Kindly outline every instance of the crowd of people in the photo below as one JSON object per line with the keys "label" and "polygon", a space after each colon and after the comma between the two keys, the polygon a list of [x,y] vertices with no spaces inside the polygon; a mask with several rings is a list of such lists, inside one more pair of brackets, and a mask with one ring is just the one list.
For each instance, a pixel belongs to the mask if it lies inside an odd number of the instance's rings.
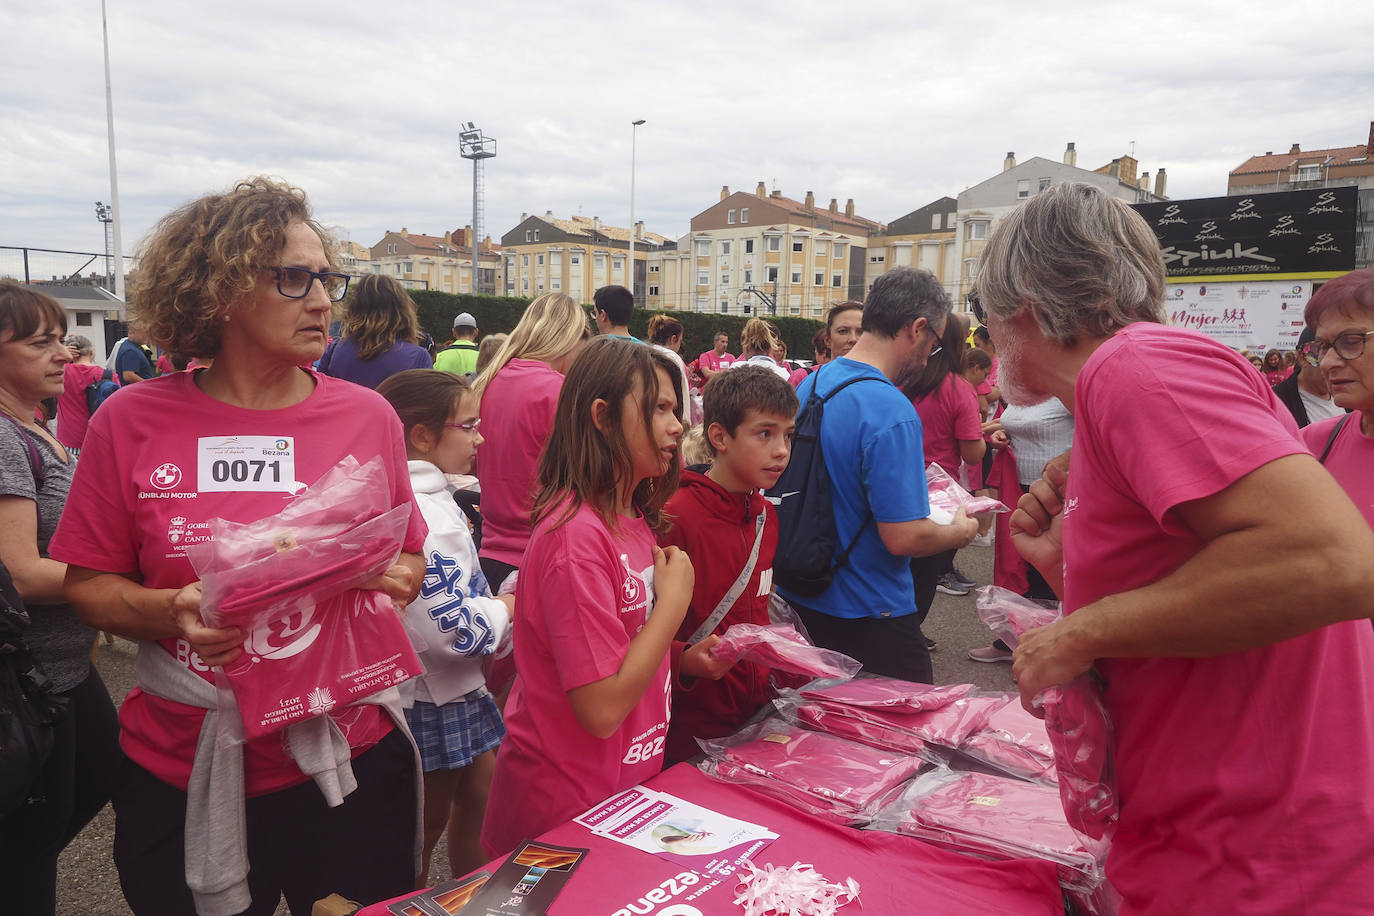
{"label": "crowd of people", "polygon": [[[645,341],[629,334],[634,299],[623,286],[598,289],[591,317],[565,293],[540,295],[508,334],[482,336],[470,312],[454,317],[452,343],[434,353],[421,336],[414,304],[395,280],[342,274],[300,189],[254,178],[169,213],[145,241],[130,293],[131,329],[102,368],[51,297],[5,280],[0,290],[0,558],[28,610],[26,641],[67,708],[28,805],[0,815],[0,887],[17,912],[55,912],[57,854],[109,800],[116,810],[115,865],[134,913],[273,914],[282,896],[297,914],[332,892],[371,902],[427,885],[433,851],[446,831],[451,872],[462,875],[735,730],[769,703],[771,670],[748,660],[725,663],[711,651],[728,625],[799,619],[815,643],[858,659],[866,672],[932,683],[931,642],[921,629],[937,592],[965,595],[973,584],[954,564],[959,549],[992,538],[997,585],[1064,605],[1060,622],[969,653],[978,662],[1011,662],[1027,709],[1041,689],[1096,671],[1112,718],[1122,819],[1106,864],[1124,912],[1353,913],[1374,889],[1374,627],[1374,350],[1374,270],[1330,280],[1310,300],[1293,372],[1275,350],[1260,365],[1200,334],[1165,325],[1163,264],[1154,235],[1132,210],[1089,185],[1058,184],[1012,211],[992,233],[971,303],[976,329],[929,272],[897,267],[876,280],[866,298],[830,307],[810,365],[789,363],[776,326],[751,318],[733,357],[726,331],[689,362],[680,320],[654,315]],[[230,746],[221,737],[216,670],[251,652],[290,657],[310,635],[289,623],[260,634],[209,624],[187,545],[206,541],[212,520],[249,524],[270,516],[348,458],[382,469],[381,505],[411,508],[393,564],[360,586],[389,596],[425,668],[420,677],[281,732]],[[798,415],[818,406],[837,553],[824,583],[774,582],[782,531],[771,491],[789,466]],[[1016,508],[996,517],[932,518],[927,465]],[[137,684],[116,710],[90,659],[99,630],[137,641]],[[271,456],[271,474],[220,474],[214,451],[227,442]],[[329,339],[336,304],[346,308],[341,336]],[[169,355],[161,375],[143,342]],[[57,398],[55,433],[41,402]]]}

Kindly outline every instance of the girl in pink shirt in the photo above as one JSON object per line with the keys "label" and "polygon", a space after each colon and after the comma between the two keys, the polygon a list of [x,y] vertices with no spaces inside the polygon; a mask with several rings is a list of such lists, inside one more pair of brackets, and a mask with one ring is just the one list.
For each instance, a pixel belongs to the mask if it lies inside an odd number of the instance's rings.
{"label": "girl in pink shirt", "polygon": [[652,777],[661,770],[668,723],[671,680],[670,645],[688,607],[694,580],[690,559],[676,547],[658,548],[653,534],[666,526],[661,508],[676,488],[679,471],[677,448],[682,431],[678,368],[664,354],[636,342],[602,337],[592,341],[570,370],[560,393],[552,433],[539,465],[540,490],[534,504],[534,529],[523,557],[514,618],[514,643],[518,674],[506,708],[508,735],[499,754],[482,830],[482,847],[493,858],[507,853],[523,840],[547,831],[612,794]]}

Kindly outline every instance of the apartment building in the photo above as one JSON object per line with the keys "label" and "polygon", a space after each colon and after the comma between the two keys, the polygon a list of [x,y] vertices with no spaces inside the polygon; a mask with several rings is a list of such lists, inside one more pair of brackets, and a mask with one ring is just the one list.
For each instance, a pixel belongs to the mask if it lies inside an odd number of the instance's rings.
{"label": "apartment building", "polygon": [[[605,224],[597,217],[574,216],[569,219],[558,218],[548,211],[542,216],[522,215],[518,225],[502,236],[501,247],[503,262],[505,295],[532,298],[547,292],[565,292],[583,303],[590,303],[596,289],[608,285],[630,286],[629,261],[630,230]],[[645,297],[652,282],[647,266],[651,258],[676,244],[666,237],[645,231],[643,221],[637,221],[634,228],[635,240],[634,262],[636,302],[641,307],[658,308]]]}
{"label": "apartment building", "polygon": [[[659,258],[657,308],[741,314],[775,314],[821,318],[828,304],[864,295],[865,258],[869,236],[883,232],[883,224],[856,214],[852,198],[841,208],[833,197],[827,207],[817,207],[811,191],[799,202],[759,182],[754,192],[732,192],[724,185],[717,203],[691,218],[689,234],[679,241],[676,252]],[[656,285],[650,280],[650,303]]]}
{"label": "apartment building", "polygon": [[[470,293],[474,291],[472,273],[472,230],[470,226],[447,232],[441,237],[409,232],[404,226],[398,233],[388,229],[382,240],[370,248],[365,271],[393,276],[407,287],[437,290],[452,293]],[[488,236],[479,246],[477,287],[475,292],[494,295],[502,286],[503,263],[499,246],[493,244]]]}
{"label": "apartment building", "polygon": [[1374,121],[1371,121],[1367,140],[1364,144],[1335,148],[1303,150],[1294,142],[1286,153],[1267,152],[1251,157],[1228,174],[1227,196],[1242,196],[1281,191],[1346,187],[1357,187],[1356,243],[1355,256],[1357,268],[1374,266]]}
{"label": "apartment building", "polygon": [[867,261],[865,273],[865,292],[882,275],[894,267],[913,267],[928,270],[938,278],[952,298],[957,297],[959,273],[956,242],[957,200],[947,196],[891,221],[884,233],[869,237],[867,245]]}
{"label": "apartment building", "polygon": [[1150,172],[1138,173],[1138,160],[1130,155],[1121,156],[1094,170],[1078,168],[1075,143],[1070,142],[1059,162],[1036,156],[1018,164],[1014,151],[1007,153],[1000,173],[968,188],[958,195],[955,228],[958,283],[950,295],[961,306],[975,280],[987,240],[999,220],[1032,196],[1058,183],[1073,181],[1094,184],[1113,196],[1131,204],[1166,201],[1167,174],[1164,168],[1158,169],[1151,189]]}

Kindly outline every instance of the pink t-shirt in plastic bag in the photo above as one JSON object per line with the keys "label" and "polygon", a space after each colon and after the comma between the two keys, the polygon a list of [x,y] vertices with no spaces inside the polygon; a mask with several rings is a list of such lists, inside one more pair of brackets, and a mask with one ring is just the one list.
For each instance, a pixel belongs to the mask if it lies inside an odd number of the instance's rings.
{"label": "pink t-shirt in plastic bag", "polygon": [[1045,722],[1026,711],[1018,700],[1012,699],[992,715],[984,729],[971,736],[961,745],[960,750],[972,757],[1013,776],[1045,782],[1057,782],[1054,748],[1047,733]]}
{"label": "pink t-shirt in plastic bag", "polygon": [[814,646],[791,626],[784,623],[762,625],[741,623],[730,626],[710,650],[712,657],[733,662],[743,658],[763,666],[815,678],[852,678],[860,669],[861,663],[836,651]]}

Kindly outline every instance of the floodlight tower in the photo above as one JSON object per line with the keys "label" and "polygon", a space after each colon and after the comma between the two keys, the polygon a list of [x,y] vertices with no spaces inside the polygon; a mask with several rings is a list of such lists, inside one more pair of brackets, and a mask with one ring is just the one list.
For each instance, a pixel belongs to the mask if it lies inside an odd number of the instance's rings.
{"label": "floodlight tower", "polygon": [[496,157],[496,140],[483,135],[482,131],[470,121],[463,123],[460,133],[460,157],[472,160],[473,165],[472,272],[472,291],[475,295],[478,291],[479,263],[479,249],[484,219],[484,186],[482,160]]}
{"label": "floodlight tower", "polygon": [[95,203],[97,218],[103,225],[105,240],[105,254],[107,291],[115,293],[115,281],[113,265],[114,240],[113,236],[114,226],[112,208],[105,203],[99,201]]}

